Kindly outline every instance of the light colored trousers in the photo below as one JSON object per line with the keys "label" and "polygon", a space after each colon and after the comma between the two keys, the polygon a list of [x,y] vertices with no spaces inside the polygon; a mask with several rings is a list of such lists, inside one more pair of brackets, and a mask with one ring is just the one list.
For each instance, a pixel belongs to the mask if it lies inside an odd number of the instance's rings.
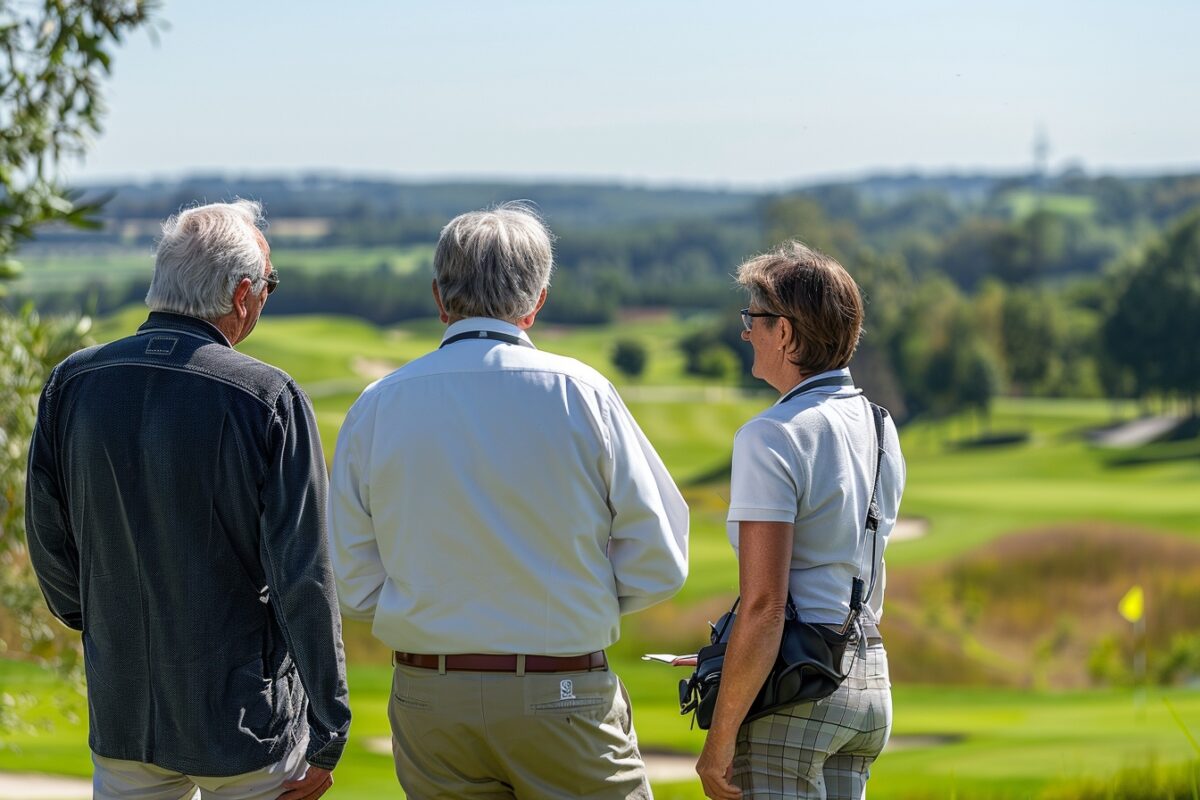
{"label": "light colored trousers", "polygon": [[740,726],[733,764],[733,783],[743,790],[743,798],[757,800],[863,800],[870,768],[888,740],[892,722],[892,707],[887,655],[881,644],[846,654],[855,660],[844,683],[831,695],[818,701],[802,703]]}
{"label": "light colored trousers", "polygon": [[651,797],[644,764],[637,745],[628,697],[616,675],[609,671],[510,674],[506,673],[446,672],[396,665],[389,711],[397,776],[409,799],[448,798],[546,800],[553,798],[592,798],[610,800]]}
{"label": "light colored trousers", "polygon": [[260,770],[228,777],[211,777],[186,775],[141,762],[108,758],[91,753],[95,767],[93,778],[93,800],[115,800],[129,798],[140,800],[184,800],[198,796],[203,800],[275,800],[283,791],[282,782],[301,778],[306,774],[308,766],[305,760],[308,738],[306,732],[297,744],[283,759]]}

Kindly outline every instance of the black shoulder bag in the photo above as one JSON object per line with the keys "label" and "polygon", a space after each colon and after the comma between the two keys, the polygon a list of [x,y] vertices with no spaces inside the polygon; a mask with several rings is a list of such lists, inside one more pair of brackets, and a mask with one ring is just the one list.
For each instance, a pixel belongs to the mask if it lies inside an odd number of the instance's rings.
{"label": "black shoulder bag", "polygon": [[[872,541],[872,549],[870,589],[864,597],[864,583],[861,576],[852,579],[848,615],[840,628],[801,622],[789,590],[781,643],[776,660],[762,688],[751,705],[744,721],[751,721],[798,703],[828,697],[841,685],[850,668],[841,669],[846,648],[858,642],[863,633],[859,619],[864,601],[874,591],[877,536],[879,513],[876,494],[883,451],[885,409],[869,402],[874,419],[877,442],[877,456],[875,477],[864,526]],[[710,727],[717,699],[725,653],[740,597],[711,629],[710,644],[698,650],[696,671],[687,679],[679,682],[681,716],[694,712],[694,724],[706,730]]]}

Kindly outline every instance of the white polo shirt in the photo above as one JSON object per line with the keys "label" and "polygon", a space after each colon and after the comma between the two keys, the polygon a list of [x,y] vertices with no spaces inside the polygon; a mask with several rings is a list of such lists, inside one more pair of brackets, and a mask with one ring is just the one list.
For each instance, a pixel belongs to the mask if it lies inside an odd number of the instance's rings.
{"label": "white polo shirt", "polygon": [[[852,577],[860,576],[869,584],[871,573],[871,540],[865,535],[864,524],[877,457],[875,423],[866,400],[854,386],[831,386],[816,388],[775,404],[742,426],[735,435],[727,532],[736,553],[740,521],[793,522],[794,526],[789,586],[801,618],[806,622],[841,623],[847,615]],[[876,550],[877,577],[875,590],[866,603],[876,621],[881,618],[885,580],[883,553],[896,521],[905,481],[905,466],[894,425],[889,416],[885,421],[884,449],[877,500],[881,512]],[[851,376],[848,368],[812,375],[795,388],[830,378]]]}
{"label": "white polo shirt", "polygon": [[[600,650],[618,640],[620,616],[669,598],[680,588],[687,574],[688,509],[669,474],[608,380],[579,361],[537,350],[520,328],[494,319],[472,318],[449,325],[444,342],[464,332],[472,334],[410,363],[367,388],[349,412],[339,434],[330,489],[331,556],[343,611],[348,617],[373,618],[373,633],[392,649],[426,654],[505,653],[572,655]],[[474,336],[481,330],[518,338],[519,344]]]}

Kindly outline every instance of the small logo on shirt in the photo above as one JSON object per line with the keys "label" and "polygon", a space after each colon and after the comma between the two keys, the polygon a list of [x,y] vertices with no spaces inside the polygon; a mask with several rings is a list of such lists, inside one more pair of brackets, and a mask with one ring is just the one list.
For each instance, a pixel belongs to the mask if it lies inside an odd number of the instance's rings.
{"label": "small logo on shirt", "polygon": [[575,696],[573,688],[573,681],[570,679],[565,679],[560,681],[560,700],[568,700],[575,699]]}

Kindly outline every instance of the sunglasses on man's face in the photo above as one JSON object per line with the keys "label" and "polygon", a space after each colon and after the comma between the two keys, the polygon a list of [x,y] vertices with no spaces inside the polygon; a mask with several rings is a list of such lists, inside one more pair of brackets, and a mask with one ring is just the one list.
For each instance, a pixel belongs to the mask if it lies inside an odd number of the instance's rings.
{"label": "sunglasses on man's face", "polygon": [[273,293],[279,284],[279,276],[277,272],[273,270],[271,273],[263,277],[263,279],[267,285],[267,295]]}

